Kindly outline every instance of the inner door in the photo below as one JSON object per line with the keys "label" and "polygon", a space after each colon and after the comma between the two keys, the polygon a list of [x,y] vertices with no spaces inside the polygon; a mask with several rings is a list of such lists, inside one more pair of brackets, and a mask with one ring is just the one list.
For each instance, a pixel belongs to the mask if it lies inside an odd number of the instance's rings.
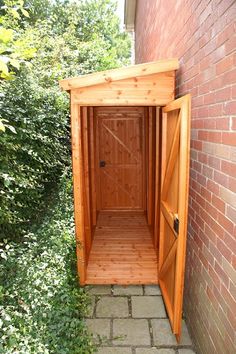
{"label": "inner door", "polygon": [[179,341],[181,333],[182,310],[186,246],[187,226],[188,193],[189,177],[189,162],[190,140],[190,96],[188,95],[172,102],[163,108],[162,131],[162,154],[161,177],[161,189],[160,222],[159,281],[161,289],[166,306],[173,332]]}
{"label": "inner door", "polygon": [[141,107],[137,108],[131,107],[121,107],[117,108],[111,107],[100,107],[96,109],[97,124],[98,156],[97,166],[98,165],[99,184],[98,210],[143,210],[145,201],[144,194],[144,185],[145,181],[144,174],[144,115],[144,109]]}

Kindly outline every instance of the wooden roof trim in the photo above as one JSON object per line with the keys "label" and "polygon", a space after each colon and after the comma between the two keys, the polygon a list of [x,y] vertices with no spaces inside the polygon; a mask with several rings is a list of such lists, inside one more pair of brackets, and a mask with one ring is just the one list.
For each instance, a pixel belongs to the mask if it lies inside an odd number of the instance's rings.
{"label": "wooden roof trim", "polygon": [[58,81],[60,86],[63,90],[69,91],[76,88],[92,86],[96,85],[130,78],[135,77],[140,77],[150,75],[157,73],[166,72],[176,70],[179,68],[179,64],[178,59],[174,58],[174,59],[161,60],[154,62],[139,64],[132,66],[115,69],[111,70],[103,71],[81,76],[74,78],[70,78]]}

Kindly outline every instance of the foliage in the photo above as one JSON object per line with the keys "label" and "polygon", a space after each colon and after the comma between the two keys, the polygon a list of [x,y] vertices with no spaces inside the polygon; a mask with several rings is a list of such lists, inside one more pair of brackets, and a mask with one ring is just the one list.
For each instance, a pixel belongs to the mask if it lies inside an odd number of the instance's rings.
{"label": "foliage", "polygon": [[87,333],[84,322],[82,318],[86,313],[89,300],[84,290],[77,287],[77,280],[75,274],[75,248],[71,190],[71,182],[69,170],[67,170],[59,187],[59,195],[50,203],[51,209],[45,217],[40,227],[34,229],[24,237],[24,244],[5,242],[0,254],[3,260],[0,266],[0,273],[2,288],[0,288],[0,344],[0,352],[7,354],[49,353],[66,354],[78,354],[93,353],[93,348],[90,338]]}
{"label": "foliage", "polygon": [[[77,2],[39,0],[30,0],[24,4],[31,15],[18,22],[17,32],[18,40],[34,48],[36,55],[30,59],[30,65],[22,63],[13,80],[0,82],[0,117],[4,125],[5,133],[0,133],[0,222],[2,226],[0,230],[0,238],[6,237],[16,239],[27,231],[29,227],[40,215],[47,202],[46,195],[50,196],[63,170],[70,160],[69,133],[69,101],[66,93],[59,91],[58,80],[67,77],[115,67],[128,63],[130,44],[125,34],[120,32],[118,20],[114,13],[115,5],[108,0],[93,0]],[[13,24],[10,16],[5,26]],[[41,15],[42,3],[44,10]]]}
{"label": "foliage", "polygon": [[14,123],[14,128],[16,132],[11,131],[7,134],[2,135],[0,141],[0,151],[1,149],[0,162],[1,167],[0,174],[0,179],[2,187],[0,198],[0,223],[2,226],[0,233],[1,238],[8,237],[16,237],[23,230],[27,228],[35,220],[36,216],[42,208],[46,201],[44,200],[45,192],[50,192],[50,188],[56,183],[62,171],[69,161],[68,104],[67,96],[63,95],[55,88],[49,89],[45,89],[38,85],[36,77],[28,76],[23,72],[12,82],[6,82],[2,94],[0,106],[0,110],[5,119]]}
{"label": "foliage", "polygon": [[9,80],[13,78],[14,72],[15,69],[19,70],[21,63],[25,60],[27,60],[33,57],[35,53],[35,49],[30,42],[27,42],[24,37],[24,32],[19,30],[19,22],[22,16],[29,17],[29,13],[24,7],[24,0],[6,0],[1,8],[4,14],[0,14],[0,78]]}

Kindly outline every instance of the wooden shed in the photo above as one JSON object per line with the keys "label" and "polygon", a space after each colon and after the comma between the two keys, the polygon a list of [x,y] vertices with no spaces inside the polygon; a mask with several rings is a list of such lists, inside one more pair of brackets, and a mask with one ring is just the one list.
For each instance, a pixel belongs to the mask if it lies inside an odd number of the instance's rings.
{"label": "wooden shed", "polygon": [[169,59],[86,75],[80,77],[61,80],[60,85],[62,89],[70,92],[74,199],[78,268],[80,284],[160,284],[161,289],[173,331],[178,336],[180,335],[182,310],[187,224],[189,168],[190,114],[190,95],[175,99],[175,70],[179,69],[178,59]]}

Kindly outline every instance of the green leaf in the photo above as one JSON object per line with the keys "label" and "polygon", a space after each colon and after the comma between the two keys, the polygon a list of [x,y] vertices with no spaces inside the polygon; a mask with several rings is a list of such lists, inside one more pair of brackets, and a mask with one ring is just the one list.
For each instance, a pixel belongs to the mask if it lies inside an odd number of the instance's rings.
{"label": "green leaf", "polygon": [[21,11],[24,16],[29,18],[29,14],[28,11],[24,10],[26,9],[21,8]]}
{"label": "green leaf", "polygon": [[13,8],[10,10],[14,18],[19,19],[20,19],[20,16],[18,12],[15,8]]}
{"label": "green leaf", "polygon": [[20,61],[15,59],[11,59],[10,62],[10,64],[14,67],[19,70],[20,66]]}
{"label": "green leaf", "polygon": [[0,41],[4,42],[2,43],[7,43],[13,40],[13,36],[14,32],[12,29],[7,29],[3,27],[1,27],[0,30]]}
{"label": "green leaf", "polygon": [[5,127],[1,120],[0,121],[0,131],[6,132],[5,131]]}
{"label": "green leaf", "polygon": [[9,71],[7,65],[2,61],[4,60],[0,59],[0,72],[1,72],[6,75],[10,74],[9,73]]}
{"label": "green leaf", "polygon": [[15,134],[17,134],[16,130],[13,126],[9,125],[7,125],[7,127],[9,130]]}

